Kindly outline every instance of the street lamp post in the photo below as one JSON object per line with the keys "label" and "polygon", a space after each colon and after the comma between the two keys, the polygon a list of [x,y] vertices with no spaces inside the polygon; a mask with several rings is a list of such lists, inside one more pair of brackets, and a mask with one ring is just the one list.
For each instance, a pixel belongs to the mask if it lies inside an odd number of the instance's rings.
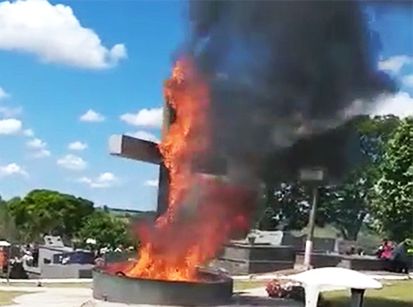
{"label": "street lamp post", "polygon": [[315,225],[315,221],[317,209],[318,197],[318,188],[321,182],[323,182],[325,175],[323,169],[319,168],[308,168],[302,169],[300,171],[299,177],[301,181],[312,188],[312,202],[310,214],[309,218],[307,238],[306,240],[304,258],[304,265],[308,270],[311,266],[311,255],[313,248],[313,242]]}

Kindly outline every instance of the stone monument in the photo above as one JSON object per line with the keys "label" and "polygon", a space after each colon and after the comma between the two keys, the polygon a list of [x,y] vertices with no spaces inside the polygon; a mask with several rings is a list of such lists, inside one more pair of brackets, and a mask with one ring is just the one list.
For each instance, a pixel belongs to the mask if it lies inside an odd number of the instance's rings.
{"label": "stone monument", "polygon": [[282,245],[283,232],[279,231],[269,232],[254,230],[251,231],[246,240],[236,241],[232,241],[224,246],[222,253],[218,257],[211,265],[223,268],[231,274],[238,275],[263,273],[294,268],[296,254],[293,246]]}

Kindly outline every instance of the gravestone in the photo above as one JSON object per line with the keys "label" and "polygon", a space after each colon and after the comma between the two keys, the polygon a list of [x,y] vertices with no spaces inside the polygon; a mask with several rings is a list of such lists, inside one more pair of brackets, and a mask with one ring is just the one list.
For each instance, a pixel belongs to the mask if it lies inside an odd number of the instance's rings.
{"label": "gravestone", "polygon": [[231,274],[238,275],[272,272],[280,270],[291,269],[294,267],[296,255],[293,246],[282,245],[283,235],[283,231],[259,231],[255,230],[250,233],[247,240],[237,241],[232,241],[224,247],[222,252],[217,259],[213,262],[213,266],[220,267],[226,270]]}

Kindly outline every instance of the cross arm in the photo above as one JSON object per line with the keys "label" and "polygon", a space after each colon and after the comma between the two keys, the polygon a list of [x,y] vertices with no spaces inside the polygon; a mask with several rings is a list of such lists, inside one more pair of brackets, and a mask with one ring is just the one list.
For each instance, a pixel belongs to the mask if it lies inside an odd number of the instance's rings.
{"label": "cross arm", "polygon": [[162,161],[162,157],[158,148],[158,144],[150,141],[140,139],[125,135],[112,135],[109,139],[109,151],[111,155],[113,155],[131,159],[155,164],[159,165]]}

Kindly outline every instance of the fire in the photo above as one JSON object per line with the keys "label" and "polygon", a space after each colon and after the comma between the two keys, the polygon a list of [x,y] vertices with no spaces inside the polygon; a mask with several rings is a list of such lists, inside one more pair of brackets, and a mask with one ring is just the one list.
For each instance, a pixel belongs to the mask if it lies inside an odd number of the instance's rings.
{"label": "fire", "polygon": [[127,276],[152,279],[165,280],[191,281],[197,279],[197,267],[214,258],[231,234],[248,228],[248,217],[251,206],[254,202],[255,194],[242,188],[230,185],[213,177],[195,173],[192,168],[193,158],[207,153],[210,146],[210,124],[208,120],[208,116],[210,97],[208,86],[202,77],[196,70],[190,59],[184,59],[177,62],[173,70],[171,78],[166,82],[164,92],[166,100],[175,112],[175,119],[159,147],[170,176],[169,197],[167,213],[158,218],[154,226],[146,225],[140,225],[138,231],[141,242],[137,261],[132,263],[123,271]]}

